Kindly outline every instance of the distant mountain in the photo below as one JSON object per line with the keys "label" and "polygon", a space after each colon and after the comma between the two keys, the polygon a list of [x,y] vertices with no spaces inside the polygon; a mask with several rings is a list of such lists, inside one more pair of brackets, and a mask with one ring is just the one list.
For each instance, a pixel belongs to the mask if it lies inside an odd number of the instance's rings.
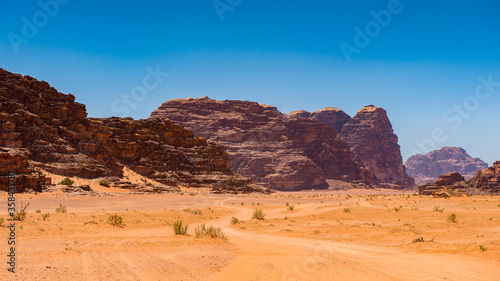
{"label": "distant mountain", "polygon": [[444,147],[438,150],[432,151],[424,155],[420,154],[411,156],[405,163],[407,173],[415,179],[415,184],[420,185],[436,181],[440,175],[453,172],[457,172],[464,176],[466,180],[469,179],[476,175],[477,171],[488,168],[488,164],[480,159],[471,157],[463,148],[457,147]]}

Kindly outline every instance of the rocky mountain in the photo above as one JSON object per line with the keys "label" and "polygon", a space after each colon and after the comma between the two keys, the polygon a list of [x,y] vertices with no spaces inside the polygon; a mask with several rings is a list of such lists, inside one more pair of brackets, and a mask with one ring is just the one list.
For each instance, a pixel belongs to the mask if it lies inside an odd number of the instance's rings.
{"label": "rocky mountain", "polygon": [[255,102],[234,100],[220,101],[203,97],[197,98],[178,99],[167,101],[151,114],[149,120],[155,120],[159,118],[167,118],[182,125],[208,140],[218,142],[226,147],[233,170],[245,176],[252,177],[256,183],[278,190],[320,189],[329,187],[324,179],[336,179],[370,184],[371,175],[353,161],[349,147],[340,137],[337,130],[326,124],[318,121],[300,118],[291,118],[280,112],[273,106],[259,104]]}
{"label": "rocky mountain", "polygon": [[416,184],[421,185],[427,183],[433,182],[438,179],[439,175],[445,174],[453,172],[458,172],[466,178],[464,179],[470,179],[475,175],[477,171],[488,168],[488,164],[478,158],[471,157],[463,148],[457,147],[444,147],[438,150],[432,151],[424,155],[419,154],[411,156],[405,163],[408,174],[415,179]]}
{"label": "rocky mountain", "polygon": [[373,176],[370,181],[382,187],[386,187],[400,189],[414,187],[414,182],[412,178],[408,176],[403,165],[398,139],[394,132],[386,111],[382,108],[369,105],[358,111],[356,115],[352,118],[340,109],[334,108],[326,108],[322,110],[311,113],[304,111],[295,111],[290,113],[290,118],[316,120],[320,122],[325,123],[338,130],[342,139],[345,141],[352,151],[354,159],[358,164],[366,169]]}
{"label": "rocky mountain", "polygon": [[476,175],[467,181],[460,173],[456,172],[449,173],[444,175],[440,175],[437,181],[433,183],[428,183],[418,187],[420,194],[429,195],[434,195],[438,192],[447,192],[451,191],[456,193],[459,192],[466,192],[474,194],[480,192],[491,194],[500,194],[500,161],[496,161],[492,166],[481,171],[477,171]]}
{"label": "rocky mountain", "polygon": [[246,192],[262,189],[252,184],[251,178],[246,178],[232,172],[227,154],[220,144],[209,142],[178,125],[166,120],[134,120],[130,118],[87,118],[87,113],[84,105],[76,102],[74,96],[60,93],[46,82],[37,80],[28,76],[23,76],[0,69],[0,146],[6,147],[25,148],[29,150],[29,158],[35,165],[53,173],[68,176],[77,176],[87,178],[95,178],[121,175],[123,167],[126,166],[144,176],[166,185],[172,186],[209,187],[218,192]]}

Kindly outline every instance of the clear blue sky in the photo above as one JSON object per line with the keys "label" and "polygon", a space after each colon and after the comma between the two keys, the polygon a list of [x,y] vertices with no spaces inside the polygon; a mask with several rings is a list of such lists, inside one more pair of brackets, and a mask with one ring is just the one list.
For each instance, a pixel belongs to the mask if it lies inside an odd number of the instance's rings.
{"label": "clear blue sky", "polygon": [[[500,82],[500,2],[495,0],[473,1],[447,1],[401,0],[399,5],[392,1],[303,1],[219,0],[219,14],[213,0],[141,1],[40,1],[49,4],[45,9],[35,1],[1,0],[0,5],[0,67],[47,81],[61,92],[74,94],[79,102],[86,104],[90,116],[99,117],[126,115],[136,118],[145,118],[164,101],[175,98],[207,96],[217,99],[240,99],[275,105],[284,112],[302,109],[313,111],[329,106],[339,107],[352,116],[364,105],[372,104],[386,108],[400,142],[405,159],[415,152],[426,152],[433,147],[462,146],[472,155],[491,163],[500,159],[498,116],[500,100],[500,85],[494,84],[488,88],[495,90],[487,97],[488,87],[479,88],[482,100],[474,96],[480,76]],[[343,42],[357,48],[348,62],[340,46]],[[149,79],[147,67],[169,73],[168,77],[159,75],[159,81]],[[364,33],[367,26],[369,42],[355,41],[356,27]],[[382,24],[376,23],[372,12],[382,11]],[[439,136],[422,148],[416,144],[432,138],[433,132]],[[123,97],[130,97],[134,90],[136,99],[126,102]],[[467,105],[461,114],[454,106]]]}

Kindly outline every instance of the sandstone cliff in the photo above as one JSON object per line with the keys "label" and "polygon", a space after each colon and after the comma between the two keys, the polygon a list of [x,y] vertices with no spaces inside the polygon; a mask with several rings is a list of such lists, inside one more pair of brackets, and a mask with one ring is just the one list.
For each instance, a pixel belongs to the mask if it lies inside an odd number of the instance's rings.
{"label": "sandstone cliff", "polygon": [[378,184],[382,186],[401,189],[406,188],[412,188],[414,185],[414,180],[409,176],[406,173],[403,163],[397,136],[394,133],[386,111],[382,108],[370,105],[363,108],[341,128],[340,134],[350,147],[354,155],[354,159],[368,169],[375,177],[374,181]]}
{"label": "sandstone cliff", "polygon": [[354,163],[348,146],[339,136],[337,130],[326,124],[313,120],[297,118],[289,118],[280,112],[273,106],[259,104],[255,102],[234,100],[218,101],[205,97],[199,98],[178,99],[167,101],[151,114],[150,119],[167,118],[186,127],[201,136],[224,145],[228,152],[233,170],[245,176],[252,177],[256,183],[278,190],[293,190],[323,188],[328,187],[324,179],[339,179],[369,183],[367,172]]}
{"label": "sandstone cliff", "polygon": [[50,172],[67,176],[76,176],[91,178],[121,175],[123,166],[127,166],[142,175],[171,186],[181,185],[195,187],[211,187],[218,192],[228,192],[252,191],[258,187],[252,184],[250,178],[246,178],[232,172],[227,154],[221,144],[209,143],[204,139],[196,136],[191,132],[167,120],[134,120],[130,118],[87,118],[85,105],[75,102],[75,96],[60,93],[46,82],[37,80],[28,76],[23,76],[0,69],[0,146],[28,148],[31,153],[30,158],[34,163]]}
{"label": "sandstone cliff", "polygon": [[472,158],[463,148],[457,147],[444,147],[438,150],[432,151],[424,155],[419,154],[411,156],[405,163],[408,174],[415,179],[416,184],[420,185],[434,181],[440,176],[438,175],[454,172],[458,172],[466,178],[464,179],[470,179],[475,175],[477,171],[485,169],[488,167],[487,163],[478,158]]}
{"label": "sandstone cliff", "polygon": [[477,172],[475,176],[470,179],[466,182],[466,187],[472,188],[487,192],[493,194],[500,194],[500,161],[496,161],[492,166],[485,169]]}
{"label": "sandstone cliff", "polygon": [[5,191],[9,191],[9,173],[14,173],[15,192],[23,192],[30,190],[38,192],[42,192],[42,186],[46,184],[46,178],[36,171],[30,165],[28,160],[29,152],[27,149],[23,149],[0,147],[0,190]]}
{"label": "sandstone cliff", "polygon": [[399,189],[406,188],[412,188],[414,185],[414,181],[406,172],[402,162],[402,158],[397,136],[393,132],[392,126],[385,110],[381,108],[371,105],[363,108],[352,118],[340,109],[334,108],[327,108],[311,113],[302,110],[291,112],[288,118],[295,119],[303,119],[316,120],[320,122],[328,124],[339,131],[342,139],[347,143],[353,153],[354,159],[358,164],[366,169],[372,177],[371,181],[379,186]]}

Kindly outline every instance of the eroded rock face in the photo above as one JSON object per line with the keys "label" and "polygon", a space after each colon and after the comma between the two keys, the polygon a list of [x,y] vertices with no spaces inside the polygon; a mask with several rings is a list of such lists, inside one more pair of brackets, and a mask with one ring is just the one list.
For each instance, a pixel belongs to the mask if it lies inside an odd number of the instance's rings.
{"label": "eroded rock face", "polygon": [[466,178],[464,179],[471,179],[476,173],[476,172],[487,168],[489,166],[485,162],[478,158],[472,158],[463,148],[457,147],[444,147],[438,150],[432,151],[424,155],[419,154],[411,156],[405,163],[408,174],[415,179],[416,184],[420,185],[435,181],[440,176],[438,175],[454,172],[458,172]]}
{"label": "eroded rock face", "polygon": [[328,107],[321,110],[314,112],[309,112],[302,110],[290,112],[291,113],[287,116],[292,119],[308,119],[317,121],[328,124],[334,128],[338,131],[342,130],[343,125],[347,123],[351,118],[350,116],[340,109],[331,107]]}
{"label": "eroded rock face", "polygon": [[127,166],[138,173],[169,186],[211,187],[219,193],[227,188],[233,191],[246,190],[260,190],[258,186],[253,185],[250,178],[246,178],[232,172],[227,154],[221,145],[214,143],[207,143],[205,139],[196,136],[191,132],[167,120],[134,120],[130,118],[88,118],[84,105],[76,102],[74,96],[60,93],[45,82],[29,77],[10,73],[0,68],[0,121],[2,125],[0,133],[0,146],[24,147],[31,151],[30,160],[37,161],[39,166],[50,172],[67,176],[77,176],[87,178],[92,178],[121,175],[123,166]]}
{"label": "eroded rock face", "polygon": [[15,186],[16,192],[22,192],[29,190],[40,192],[42,191],[42,187],[46,182],[46,178],[37,172],[31,167],[28,159],[29,157],[29,152],[27,149],[23,149],[0,147],[0,190],[9,191],[9,174],[12,173],[15,175]]}
{"label": "eroded rock face", "polygon": [[371,105],[363,108],[352,118],[340,109],[330,107],[311,113],[302,110],[289,113],[289,119],[304,119],[315,120],[329,125],[339,131],[342,139],[347,143],[353,153],[354,159],[365,171],[365,178],[370,177],[369,181],[381,187],[395,188],[400,189],[413,187],[414,183],[412,178],[408,176],[402,163],[402,159],[397,137],[393,132],[391,124],[384,109]]}
{"label": "eroded rock face", "polygon": [[500,194],[500,161],[496,161],[492,166],[477,172],[475,176],[468,180],[456,172],[451,173],[439,176],[438,180],[433,183],[429,183],[419,186],[419,193],[425,195],[434,194],[434,192],[444,187],[456,190],[462,190],[474,194],[479,194],[483,193],[492,194]]}
{"label": "eroded rock face", "polygon": [[356,115],[344,124],[340,132],[342,137],[350,147],[354,156],[354,160],[361,164],[369,171],[373,173],[375,182],[380,185],[396,189],[412,188],[414,185],[414,181],[406,172],[403,163],[397,136],[394,133],[386,111],[382,108],[369,105],[358,111]]}
{"label": "eroded rock face", "polygon": [[150,119],[167,118],[186,127],[201,136],[224,145],[229,155],[233,170],[245,176],[252,177],[256,183],[278,190],[294,190],[327,188],[325,178],[349,180],[353,181],[366,180],[365,172],[353,162],[349,148],[339,136],[337,130],[326,124],[312,120],[301,118],[291,118],[280,112],[273,106],[259,104],[255,102],[233,100],[219,101],[205,97],[197,98],[178,99],[167,101],[151,114]]}
{"label": "eroded rock face", "polygon": [[466,182],[466,186],[472,188],[494,194],[500,194],[500,161],[496,161],[492,166],[485,169],[477,172],[475,176],[470,179]]}

